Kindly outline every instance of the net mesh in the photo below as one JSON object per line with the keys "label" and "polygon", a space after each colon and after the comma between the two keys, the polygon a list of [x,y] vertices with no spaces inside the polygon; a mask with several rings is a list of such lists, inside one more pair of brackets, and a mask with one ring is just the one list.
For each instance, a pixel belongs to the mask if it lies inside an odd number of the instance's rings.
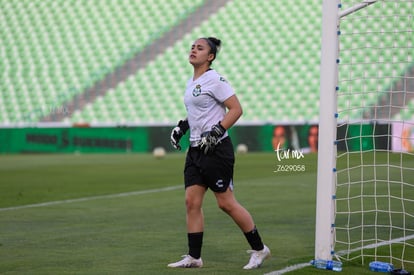
{"label": "net mesh", "polygon": [[[362,263],[373,260],[392,262],[394,266],[414,269],[414,65],[414,32],[414,1],[394,0],[383,0],[341,18],[339,38],[339,71],[337,96],[338,108],[336,198],[335,231],[335,252],[346,260],[361,259]],[[342,1],[342,10],[358,3],[353,1]]]}

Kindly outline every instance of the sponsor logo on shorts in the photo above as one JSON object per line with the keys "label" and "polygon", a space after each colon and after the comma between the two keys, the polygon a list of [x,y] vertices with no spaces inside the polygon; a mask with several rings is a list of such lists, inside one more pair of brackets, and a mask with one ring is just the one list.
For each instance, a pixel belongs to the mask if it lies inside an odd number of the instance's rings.
{"label": "sponsor logo on shorts", "polygon": [[220,188],[224,187],[223,181],[224,180],[220,179],[215,183],[216,186]]}

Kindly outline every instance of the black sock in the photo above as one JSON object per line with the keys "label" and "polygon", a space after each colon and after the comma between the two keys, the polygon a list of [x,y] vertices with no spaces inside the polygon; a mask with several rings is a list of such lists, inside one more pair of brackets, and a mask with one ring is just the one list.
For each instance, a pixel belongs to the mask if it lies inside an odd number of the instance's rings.
{"label": "black sock", "polygon": [[246,238],[252,249],[258,251],[264,249],[264,245],[259,234],[257,229],[256,226],[255,226],[253,230],[244,234]]}
{"label": "black sock", "polygon": [[196,259],[199,259],[201,256],[201,251],[203,239],[203,232],[199,232],[195,233],[189,233],[187,234],[188,238],[188,242],[189,252],[188,254],[192,257]]}

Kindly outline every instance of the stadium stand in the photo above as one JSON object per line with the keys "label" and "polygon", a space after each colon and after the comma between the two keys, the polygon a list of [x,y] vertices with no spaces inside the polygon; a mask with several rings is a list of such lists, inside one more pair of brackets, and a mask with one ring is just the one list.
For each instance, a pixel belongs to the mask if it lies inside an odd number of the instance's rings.
{"label": "stadium stand", "polygon": [[[301,8],[297,5],[278,5],[265,1],[258,5],[252,2],[242,1],[230,1],[227,5],[214,14],[182,39],[174,42],[163,54],[156,57],[153,62],[125,81],[125,85],[119,85],[108,96],[116,96],[119,102],[121,97],[131,104],[119,109],[113,109],[110,116],[114,121],[123,122],[128,114],[139,111],[145,115],[133,117],[135,122],[144,123],[149,122],[174,123],[176,119],[185,116],[184,108],[182,104],[182,94],[187,80],[191,75],[191,69],[187,62],[187,54],[192,41],[199,36],[213,35],[223,39],[223,49],[213,67],[223,74],[234,86],[243,104],[245,112],[243,118],[244,122],[300,121],[317,119],[318,107],[320,18],[319,3],[314,1]],[[72,122],[79,121],[100,103],[96,101],[82,112],[78,112],[71,118]],[[310,20],[302,20],[309,11],[313,16],[312,22],[314,27],[305,26]],[[276,13],[285,15],[275,20],[282,26],[273,28],[273,19]],[[102,114],[96,113],[96,121],[102,120]],[[298,41],[306,41],[309,46],[303,45]],[[295,12],[299,16],[292,16]],[[146,100],[136,100],[141,98]]]}
{"label": "stadium stand", "polygon": [[[59,119],[69,123],[138,123],[171,124],[185,115],[182,96],[186,81],[191,75],[191,68],[186,61],[189,47],[194,39],[201,36],[216,36],[223,40],[223,48],[213,66],[229,80],[236,90],[245,110],[241,122],[312,122],[318,119],[321,5],[319,0],[306,0],[277,2],[236,0],[224,2],[224,6],[197,23],[190,15],[202,6],[212,5],[213,1],[192,1],[186,0],[160,1],[125,1],[121,6],[115,1],[67,1],[61,4],[51,0],[41,1],[15,1],[2,1],[1,18],[1,65],[4,69],[4,79],[1,83],[0,110],[0,124],[11,124],[42,121],[49,114],[65,108],[67,101],[74,102],[76,110]],[[394,85],[390,80],[374,81],[374,74],[397,75],[405,72],[413,63],[413,55],[402,49],[384,53],[373,52],[369,57],[345,51],[341,53],[343,64],[363,63],[366,58],[391,58],[395,55],[401,55],[407,58],[407,65],[399,69],[382,66],[381,61],[368,69],[362,65],[348,74],[355,76],[364,76],[358,87],[348,87],[346,82],[342,83],[341,92],[356,102],[363,100],[368,110],[379,101],[378,93],[372,93],[369,98],[361,98],[352,93],[357,90],[385,91]],[[157,47],[164,49],[146,64],[118,83],[115,71],[145,49]],[[168,40],[166,44],[156,40],[169,32],[172,37],[179,22],[183,22],[192,28],[183,37],[177,33],[177,38]],[[379,43],[368,37],[354,45],[345,36],[342,42],[350,48],[369,43]],[[87,92],[100,81],[107,87],[104,93],[95,94]],[[372,27],[391,27],[387,22],[373,22]],[[391,36],[380,43],[392,43]],[[375,14],[375,7],[366,11]],[[115,78],[107,77],[115,72]],[[365,115],[357,112],[355,116]]]}
{"label": "stadium stand", "polygon": [[202,0],[194,1],[187,0],[173,1],[126,1],[121,5],[115,1],[68,1],[60,3],[52,0],[38,1],[15,1],[2,1],[2,7],[0,11],[1,37],[1,65],[5,80],[1,83],[0,119],[1,124],[10,124],[22,122],[36,122],[75,96],[83,92],[126,61],[135,53],[140,51],[165,32],[183,16],[200,4]]}

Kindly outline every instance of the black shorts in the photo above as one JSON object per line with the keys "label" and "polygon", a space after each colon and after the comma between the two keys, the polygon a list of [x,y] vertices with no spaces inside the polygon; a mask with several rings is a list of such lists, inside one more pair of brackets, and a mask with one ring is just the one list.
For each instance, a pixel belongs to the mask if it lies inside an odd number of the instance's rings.
{"label": "black shorts", "polygon": [[230,137],[225,137],[213,152],[206,155],[197,147],[190,147],[186,157],[184,172],[185,188],[194,185],[201,185],[211,189],[213,192],[225,192],[229,187],[233,189],[233,178],[234,162],[235,160],[233,146]]}

